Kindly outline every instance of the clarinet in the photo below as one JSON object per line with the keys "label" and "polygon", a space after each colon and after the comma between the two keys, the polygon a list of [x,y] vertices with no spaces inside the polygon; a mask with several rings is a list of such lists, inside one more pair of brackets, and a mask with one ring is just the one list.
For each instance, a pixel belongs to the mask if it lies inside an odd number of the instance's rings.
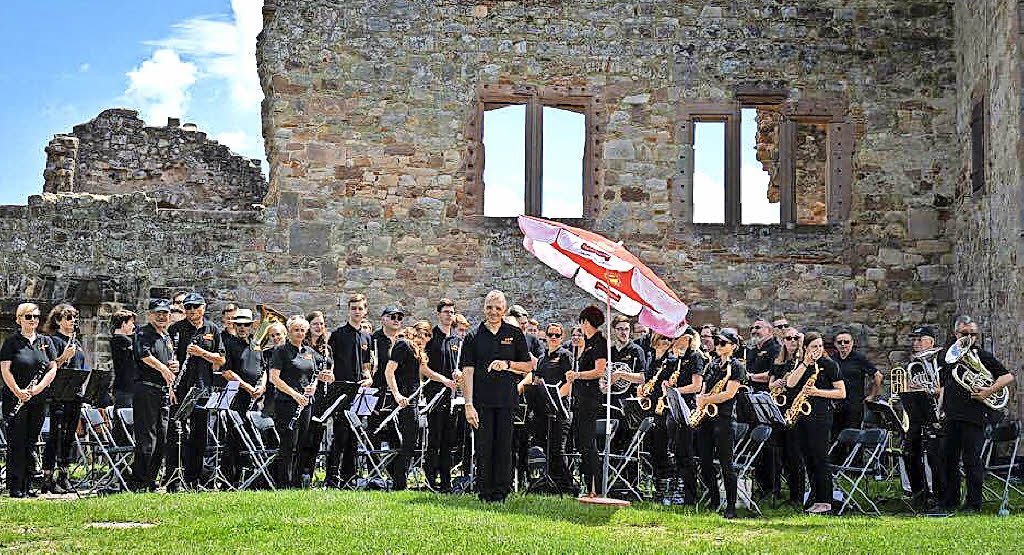
{"label": "clarinet", "polygon": [[[43,373],[37,373],[30,382],[27,387],[29,390],[38,385],[42,378]],[[18,414],[18,413],[23,407],[27,401],[19,398],[17,403],[14,408],[13,412],[11,413],[11,417]]]}
{"label": "clarinet", "polygon": [[295,412],[287,425],[287,430],[294,430],[294,429],[298,422],[304,409],[312,402],[315,392],[318,387],[315,381],[320,372],[320,362],[316,356],[315,349],[310,348],[310,350],[314,351],[314,374],[313,378],[314,382],[314,393],[309,395],[304,395],[307,400],[306,405],[298,405]]}
{"label": "clarinet", "polygon": [[[263,357],[261,352],[260,361],[260,372],[254,384],[258,386],[258,385],[267,371],[270,363]],[[254,411],[258,402],[260,398],[258,397],[253,397],[247,411],[248,412]]]}
{"label": "clarinet", "polygon": [[[186,356],[179,369],[172,384],[171,389],[173,391],[177,391],[179,387],[183,377],[187,371],[188,365],[192,355],[186,351]],[[189,344],[194,345],[198,345],[198,339],[202,337],[202,335],[198,329],[193,336]]]}

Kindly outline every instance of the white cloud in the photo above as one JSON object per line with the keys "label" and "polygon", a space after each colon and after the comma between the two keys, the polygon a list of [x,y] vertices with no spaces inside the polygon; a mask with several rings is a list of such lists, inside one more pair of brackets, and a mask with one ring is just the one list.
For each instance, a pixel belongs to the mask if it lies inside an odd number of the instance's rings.
{"label": "white cloud", "polygon": [[693,223],[725,223],[725,189],[723,181],[701,171],[695,171],[693,182]]}
{"label": "white cloud", "polygon": [[187,110],[189,99],[189,89],[196,83],[196,66],[189,62],[183,62],[174,50],[163,48],[156,51],[150,59],[144,61],[135,69],[126,73],[130,83],[124,95],[133,105],[141,110],[145,120],[152,125],[166,125],[166,117],[182,117]]}
{"label": "white cloud", "polygon": [[91,68],[91,65],[88,63],[83,63],[79,66],[78,70],[80,73],[84,73],[88,72]]}
{"label": "white cloud", "polygon": [[230,131],[217,134],[214,138],[220,143],[228,147],[236,153],[247,154],[253,146],[252,141],[248,134],[243,131]]}
{"label": "white cloud", "polygon": [[199,70],[199,79],[221,79],[227,83],[233,105],[242,110],[249,110],[258,107],[263,98],[256,68],[256,38],[262,27],[262,0],[232,0],[233,21],[224,21],[208,17],[193,18],[174,25],[170,38],[150,42],[149,44],[173,50],[195,64]]}
{"label": "white cloud", "polygon": [[780,224],[780,203],[769,203],[767,194],[770,176],[767,172],[763,171],[761,164],[756,161],[742,163],[741,172],[742,224]]}

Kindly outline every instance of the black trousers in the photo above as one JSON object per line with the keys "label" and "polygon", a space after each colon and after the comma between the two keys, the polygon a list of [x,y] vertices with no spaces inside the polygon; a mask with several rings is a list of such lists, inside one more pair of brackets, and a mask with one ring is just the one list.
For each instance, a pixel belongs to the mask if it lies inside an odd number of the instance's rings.
{"label": "black trousers", "polygon": [[73,447],[82,405],[80,401],[61,402],[57,401],[50,401],[50,429],[43,453],[43,471],[52,471],[55,467],[66,469],[71,463]]}
{"label": "black trousers", "polygon": [[426,456],[426,473],[427,479],[432,486],[438,486],[442,489],[449,489],[451,485],[451,473],[453,465],[452,451],[457,442],[457,424],[456,419],[463,416],[451,410],[451,396],[445,393],[441,400],[439,400],[428,416],[428,432]]}
{"label": "black trousers", "polygon": [[301,447],[307,435],[311,416],[312,408],[308,403],[303,409],[293,429],[287,429],[299,405],[291,398],[276,398],[275,403],[275,427],[280,438],[280,442],[274,464],[274,479],[278,488],[283,489],[299,487],[301,483],[301,472],[300,463]]}
{"label": "black trousers", "polygon": [[[833,413],[832,436],[833,438],[837,437],[842,430],[850,428],[862,430],[865,410],[863,397],[852,397],[846,399],[838,405]],[[845,445],[838,445],[833,455],[832,463],[842,463],[849,453],[850,448]],[[854,462],[859,464],[860,460],[859,455]]]}
{"label": "black trousers", "polygon": [[133,400],[133,433],[135,440],[134,458],[132,469],[132,488],[156,490],[157,478],[164,454],[169,418],[168,396],[165,390],[141,384],[137,384]]}
{"label": "black trousers", "polygon": [[[42,402],[29,402],[17,414],[7,419],[8,440],[7,469],[7,486],[10,492],[16,491],[25,492],[29,491],[31,479],[36,469],[35,445],[41,431],[45,415],[46,404]],[[4,398],[5,411],[11,412],[17,402],[15,395],[5,393]]]}
{"label": "black trousers", "polygon": [[[904,457],[913,496],[933,495],[937,499],[944,499],[944,460],[942,443],[938,436],[938,432],[931,423],[916,422],[912,419],[907,433],[904,440]],[[925,469],[925,460],[931,469],[932,481],[931,489],[928,484]]]}
{"label": "black trousers", "polygon": [[671,461],[669,457],[670,437],[667,420],[664,415],[660,416],[654,415],[654,424],[646,438],[653,468],[653,474],[655,479],[664,479],[674,477],[675,472]]}
{"label": "black trousers", "polygon": [[517,407],[490,407],[482,406],[477,408],[479,419],[479,426],[475,433],[477,464],[477,492],[482,500],[500,500],[508,496],[512,489],[513,473],[513,418]]}
{"label": "black trousers", "polygon": [[598,485],[602,483],[601,468],[596,436],[596,422],[601,416],[602,405],[600,400],[585,396],[577,396],[574,414],[576,447],[581,455],[581,464],[580,471],[586,492],[598,491]]}
{"label": "black trousers", "polygon": [[543,447],[547,461],[547,471],[552,480],[562,489],[568,489],[572,482],[571,477],[568,473],[568,466],[565,454],[569,437],[570,422],[559,415],[553,414],[545,407],[536,411],[532,426],[533,431],[531,443]]}
{"label": "black trousers", "polygon": [[777,425],[772,435],[780,437],[782,459],[787,481],[790,502],[803,505],[804,501],[806,473],[802,445],[800,439],[800,432],[797,426]]}
{"label": "black trousers", "polygon": [[719,460],[726,496],[727,508],[735,508],[737,497],[737,474],[733,465],[734,447],[733,419],[729,416],[719,416],[712,418],[707,418],[699,425],[697,441],[702,480],[709,493],[710,505],[715,508],[720,504],[720,495],[717,480],[717,474],[714,462],[716,454]]}
{"label": "black trousers", "polygon": [[833,498],[832,475],[828,459],[828,452],[832,427],[832,413],[828,411],[817,411],[807,416],[803,416],[797,423],[795,427],[806,470],[810,483],[810,493],[809,500],[814,503],[831,503]]}
{"label": "black trousers", "polygon": [[[394,490],[405,490],[407,486],[407,478],[410,462],[415,452],[418,437],[417,407],[413,404],[399,411],[397,418],[398,429],[401,435],[399,448],[396,455],[389,464],[388,471],[391,476]],[[416,403],[416,398],[411,398],[409,403]]]}
{"label": "black trousers", "polygon": [[966,480],[966,491],[965,508],[979,511],[982,503],[983,485],[985,473],[981,456],[984,440],[984,426],[969,422],[952,420],[943,422],[944,434],[943,454],[945,459],[943,466],[946,472],[944,505],[951,508],[959,506],[961,477],[959,469],[962,462]]}
{"label": "black trousers", "polygon": [[673,448],[675,457],[676,473],[677,477],[682,480],[684,488],[684,501],[688,503],[696,501],[697,491],[697,484],[695,458],[694,431],[686,422],[674,422],[670,418],[667,422],[669,431],[674,438]]}

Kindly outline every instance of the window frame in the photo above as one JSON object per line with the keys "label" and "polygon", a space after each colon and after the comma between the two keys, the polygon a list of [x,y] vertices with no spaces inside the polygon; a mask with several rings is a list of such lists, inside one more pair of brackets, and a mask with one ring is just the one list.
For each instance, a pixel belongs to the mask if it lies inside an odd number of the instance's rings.
{"label": "window frame", "polygon": [[[848,219],[852,194],[852,155],[854,148],[853,126],[846,121],[847,103],[835,99],[787,101],[785,93],[770,91],[737,92],[732,102],[686,102],[679,105],[677,132],[681,140],[679,171],[680,184],[672,196],[673,217],[687,225],[702,226],[765,226],[792,229],[798,226],[816,228],[842,223]],[[745,108],[770,108],[780,111],[778,136],[779,146],[778,181],[780,185],[780,224],[743,224],[741,197],[741,110]],[[693,183],[695,160],[694,142],[695,122],[725,121],[725,224],[693,223]],[[826,194],[827,220],[821,224],[801,224],[797,223],[796,177],[794,152],[796,137],[796,126],[802,123],[819,123],[827,126]]]}
{"label": "window frame", "polygon": [[473,116],[467,128],[468,148],[466,170],[468,204],[472,214],[490,219],[502,218],[486,216],[484,212],[485,185],[483,179],[485,156],[483,141],[483,121],[486,110],[512,105],[526,105],[524,215],[541,216],[543,211],[543,107],[566,109],[585,115],[585,133],[582,176],[583,210],[580,218],[552,218],[560,220],[584,220],[592,218],[599,212],[600,147],[601,143],[599,117],[603,112],[601,97],[588,87],[572,87],[505,84],[485,84],[478,87]]}

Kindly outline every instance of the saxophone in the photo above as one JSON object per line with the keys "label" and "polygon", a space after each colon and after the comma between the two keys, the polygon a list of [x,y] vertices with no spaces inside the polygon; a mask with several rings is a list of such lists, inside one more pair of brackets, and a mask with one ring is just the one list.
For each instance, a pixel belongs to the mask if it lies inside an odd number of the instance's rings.
{"label": "saxophone", "polygon": [[[787,425],[792,426],[798,421],[801,416],[805,416],[811,414],[812,408],[807,394],[802,387],[801,390],[794,399],[792,405],[786,412],[784,416]],[[815,383],[820,372],[820,366],[815,361],[814,369],[809,378],[805,381],[805,385]]]}
{"label": "saxophone", "polygon": [[[701,423],[704,418],[709,417],[714,418],[718,413],[718,408],[717,404],[705,404],[698,410],[692,411],[688,424],[691,428],[695,428]],[[715,384],[707,394],[712,395],[720,393],[724,390],[731,376],[731,359],[726,361],[726,369],[725,376]]]}
{"label": "saxophone", "polygon": [[[667,407],[667,389],[659,398],[655,408],[655,414],[659,416],[663,415]],[[668,387],[673,388],[677,386],[678,380],[681,372],[682,360],[678,359],[677,369],[670,377],[668,381]]]}
{"label": "saxophone", "polygon": [[668,365],[663,362],[660,369],[650,381],[643,383],[638,386],[636,395],[638,404],[642,410],[647,411],[651,409],[652,403],[650,396],[653,391],[656,384],[660,382],[661,377]]}

